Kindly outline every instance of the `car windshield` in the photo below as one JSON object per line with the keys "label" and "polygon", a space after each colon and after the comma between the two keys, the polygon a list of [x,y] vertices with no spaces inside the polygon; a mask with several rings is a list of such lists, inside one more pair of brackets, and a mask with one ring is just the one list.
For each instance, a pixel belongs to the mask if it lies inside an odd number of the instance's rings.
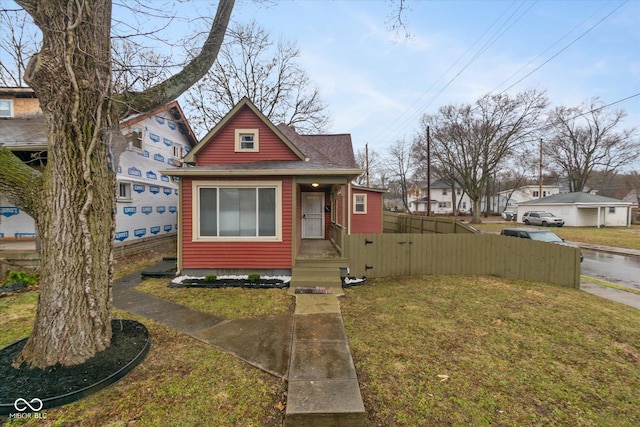
{"label": "car windshield", "polygon": [[550,213],[546,212],[544,212],[539,214],[540,217],[553,217],[554,215]]}
{"label": "car windshield", "polygon": [[542,231],[538,232],[529,232],[531,240],[541,241],[548,242],[562,242],[563,240],[558,236],[554,233],[550,231]]}

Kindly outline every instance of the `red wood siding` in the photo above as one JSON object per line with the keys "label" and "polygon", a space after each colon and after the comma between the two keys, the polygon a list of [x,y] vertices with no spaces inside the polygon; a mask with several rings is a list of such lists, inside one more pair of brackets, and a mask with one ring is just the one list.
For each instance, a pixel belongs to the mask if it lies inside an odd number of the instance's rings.
{"label": "red wood siding", "polygon": [[[208,165],[231,164],[272,160],[300,160],[280,138],[247,107],[243,107],[212,140],[199,142],[202,144],[206,144],[196,156],[196,162],[198,166]],[[259,129],[259,152],[235,152],[235,129]]]}
{"label": "red wood siding", "polygon": [[[362,233],[382,233],[382,193],[363,190],[361,189],[353,189],[351,203],[353,203],[353,195],[360,194],[366,194],[367,206],[366,205],[367,213],[365,214],[357,214],[351,213],[351,234]],[[353,211],[353,206],[351,206],[351,211]]]}
{"label": "red wood siding", "polygon": [[[292,211],[292,180],[288,177],[264,177],[264,181],[282,181],[282,242],[192,242],[192,223],[193,219],[192,206],[192,178],[183,178],[182,189],[183,222],[181,226],[183,231],[182,243],[183,253],[182,269],[212,269],[216,268],[231,269],[288,269],[292,267],[291,254],[292,235],[291,231]],[[255,178],[238,179],[238,181],[248,180],[255,181]],[[213,183],[221,180],[209,179]]]}

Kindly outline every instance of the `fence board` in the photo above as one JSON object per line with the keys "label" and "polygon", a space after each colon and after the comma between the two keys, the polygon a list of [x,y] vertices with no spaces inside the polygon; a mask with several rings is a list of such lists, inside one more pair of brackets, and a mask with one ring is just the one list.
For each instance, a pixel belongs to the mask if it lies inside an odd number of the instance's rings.
{"label": "fence board", "polygon": [[[579,251],[574,248],[540,242],[495,235],[481,234],[413,234],[398,233],[394,234],[355,234],[344,237],[345,257],[350,259],[351,274],[357,276],[376,277],[427,274],[461,274],[492,275],[553,283],[578,288],[580,277]],[[374,268],[366,269],[367,264]],[[365,245],[366,241],[373,242]]]}

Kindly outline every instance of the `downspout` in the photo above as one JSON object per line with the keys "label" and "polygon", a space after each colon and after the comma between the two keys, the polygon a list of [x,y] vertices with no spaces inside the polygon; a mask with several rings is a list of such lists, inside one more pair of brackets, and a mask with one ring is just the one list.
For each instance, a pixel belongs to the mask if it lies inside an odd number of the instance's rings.
{"label": "downspout", "polygon": [[[177,223],[178,227],[177,240],[177,272],[180,273],[182,272],[183,264],[183,231],[184,227],[183,220],[183,214],[184,210],[183,203],[183,184],[184,180],[180,179],[178,183],[179,194],[178,201],[178,219]],[[192,193],[192,201],[194,196]],[[192,219],[193,217],[193,211],[192,213]]]}
{"label": "downspout", "polygon": [[347,235],[351,235],[351,230],[352,208],[352,188],[351,181],[348,181],[347,188],[347,197],[346,210],[348,215],[347,222]]}

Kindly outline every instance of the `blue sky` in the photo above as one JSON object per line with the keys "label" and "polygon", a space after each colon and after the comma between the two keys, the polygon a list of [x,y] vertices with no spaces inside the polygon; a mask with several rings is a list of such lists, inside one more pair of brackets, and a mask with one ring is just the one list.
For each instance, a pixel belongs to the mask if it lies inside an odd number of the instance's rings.
{"label": "blue sky", "polygon": [[[574,106],[596,95],[608,104],[640,93],[640,1],[409,1],[406,20],[411,37],[405,38],[390,30],[388,20],[395,7],[388,1],[307,1],[300,0],[262,4],[243,0],[237,5],[231,19],[242,22],[256,21],[273,35],[295,41],[302,51],[302,63],[328,104],[332,120],[331,132],[351,133],[356,148],[362,148],[365,143],[381,153],[396,139],[411,138],[423,113],[435,113],[440,106],[452,103],[471,103],[488,92],[500,92],[516,84],[506,91],[511,93],[530,88],[546,90],[552,105]],[[640,95],[615,105],[629,112],[624,127],[640,126]]]}
{"label": "blue sky", "polygon": [[[606,103],[613,103],[640,93],[640,1],[426,1],[406,0],[405,20],[410,37],[406,38],[390,29],[389,19],[396,10],[397,0],[297,0],[271,1],[237,0],[231,21],[246,23],[255,20],[276,39],[280,37],[296,42],[300,49],[302,65],[321,92],[332,119],[331,133],[351,133],[356,150],[363,148],[365,143],[381,154],[397,139],[411,139],[417,128],[421,115],[434,113],[445,104],[472,103],[484,94],[506,91],[511,94],[530,88],[545,90],[553,106],[575,106],[592,97],[599,97]],[[217,1],[193,0],[187,4],[175,1],[150,0],[142,3],[178,15],[159,38],[177,38],[191,34],[205,23],[187,20],[200,16],[213,16]],[[640,126],[640,95],[615,105],[628,112],[624,127]],[[134,23],[134,17],[125,13],[122,20]],[[0,0],[0,4],[14,6],[10,0]]]}

